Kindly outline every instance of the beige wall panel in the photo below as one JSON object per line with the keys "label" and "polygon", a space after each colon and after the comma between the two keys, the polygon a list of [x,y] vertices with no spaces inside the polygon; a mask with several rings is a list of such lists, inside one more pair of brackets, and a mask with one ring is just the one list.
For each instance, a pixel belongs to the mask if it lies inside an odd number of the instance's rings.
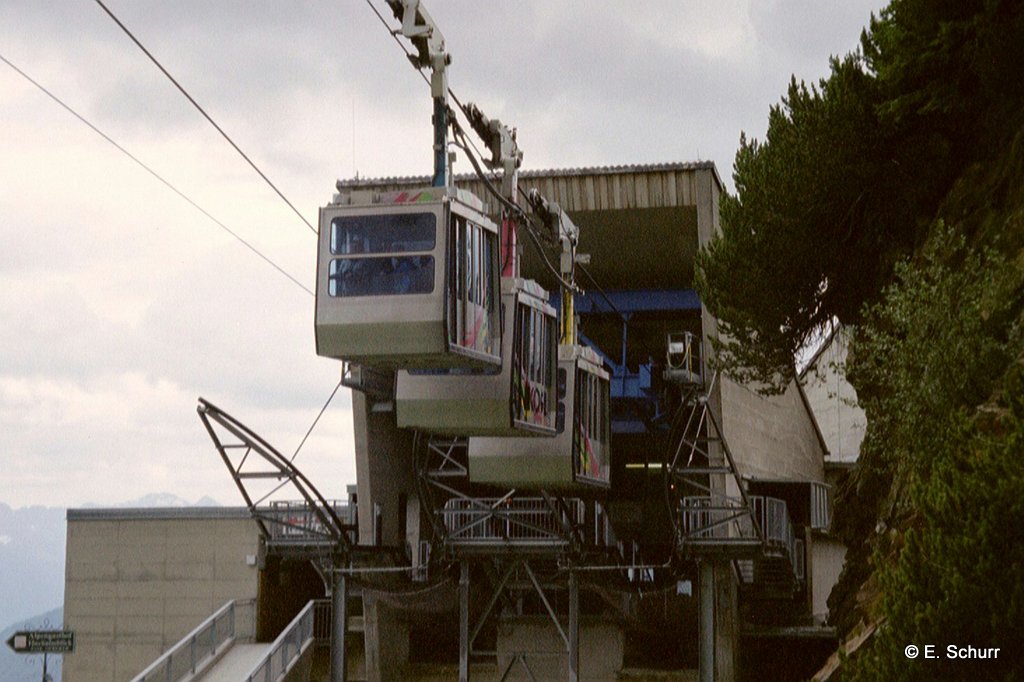
{"label": "beige wall panel", "polygon": [[749,388],[723,377],[721,385],[723,428],[727,442],[742,476],[747,477],[794,480],[824,481],[824,452],[818,440],[811,414],[803,405],[797,388],[794,383],[780,396],[764,397]]}
{"label": "beige wall panel", "polygon": [[65,627],[76,632],[76,650],[64,657],[64,682],[117,682],[130,679],[230,599],[256,599],[259,570],[247,564],[246,556],[259,554],[259,532],[245,510],[213,510],[204,518],[200,512],[185,510],[71,510],[68,521],[65,597]]}

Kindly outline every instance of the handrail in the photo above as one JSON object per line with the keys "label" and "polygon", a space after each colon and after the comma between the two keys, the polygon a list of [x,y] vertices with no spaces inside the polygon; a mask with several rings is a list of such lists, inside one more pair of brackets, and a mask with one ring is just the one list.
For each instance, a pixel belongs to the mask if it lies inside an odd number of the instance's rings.
{"label": "handrail", "polygon": [[236,632],[236,600],[231,600],[218,609],[172,647],[165,652],[143,671],[133,678],[131,682],[178,682],[189,678],[215,657],[222,648],[235,640]]}
{"label": "handrail", "polygon": [[531,544],[566,543],[564,520],[572,527],[583,522],[583,501],[574,498],[566,500],[567,506],[565,510],[554,511],[546,500],[540,497],[532,498],[487,498],[473,499],[453,498],[448,500],[441,512],[448,535],[448,542],[452,544]]}
{"label": "handrail", "polygon": [[722,507],[716,498],[709,496],[688,496],[683,498],[682,511],[683,528],[689,533],[689,538],[701,541],[721,541],[727,543],[732,540],[757,538],[757,529],[761,529],[765,552],[776,553],[780,550],[786,555],[797,579],[803,578],[798,550],[798,543],[785,500],[761,495],[748,495],[750,514],[741,513],[743,507]]}
{"label": "handrail", "polygon": [[243,682],[276,682],[289,672],[294,664],[313,641],[314,637],[317,605],[321,600],[311,600],[285,628],[270,646],[264,658],[258,662]]}
{"label": "handrail", "polygon": [[[257,507],[257,513],[260,518],[270,522],[268,526],[269,535],[267,539],[272,544],[307,544],[318,540],[327,542],[330,537],[329,530],[325,527],[317,510],[306,501],[272,501],[268,507]],[[354,506],[337,500],[327,500],[328,506],[334,510],[335,514],[347,524],[343,529],[353,524]]]}

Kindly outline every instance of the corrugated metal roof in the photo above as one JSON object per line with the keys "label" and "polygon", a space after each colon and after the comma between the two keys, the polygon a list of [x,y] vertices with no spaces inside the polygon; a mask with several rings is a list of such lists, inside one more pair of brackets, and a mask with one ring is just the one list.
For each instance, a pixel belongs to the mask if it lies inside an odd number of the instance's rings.
{"label": "corrugated metal roof", "polygon": [[[645,164],[632,164],[553,169],[520,170],[520,179],[559,177],[571,177],[622,174],[630,174],[706,170],[711,170],[720,187],[722,183],[714,163],[710,161],[699,161],[695,162],[680,162]],[[337,189],[353,189],[370,188],[385,185],[425,185],[430,183],[431,175],[419,176],[393,176],[373,178],[358,178],[338,179]],[[455,175],[456,182],[477,180],[476,173],[460,173]],[[490,174],[492,179],[498,178],[497,174]]]}

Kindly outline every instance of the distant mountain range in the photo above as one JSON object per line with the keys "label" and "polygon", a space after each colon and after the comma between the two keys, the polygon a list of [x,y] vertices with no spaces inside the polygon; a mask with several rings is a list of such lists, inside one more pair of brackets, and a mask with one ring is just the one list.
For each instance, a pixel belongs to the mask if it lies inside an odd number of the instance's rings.
{"label": "distant mountain range", "polygon": [[[66,545],[66,508],[34,506],[14,509],[0,502],[0,628],[32,618],[33,620],[49,616],[50,610],[63,605],[65,553]],[[82,508],[112,508],[220,506],[218,502],[206,496],[193,503],[168,493],[156,493],[114,505],[85,504]],[[62,618],[50,624],[57,629],[62,625]],[[11,679],[0,673],[0,681],[6,682]]]}
{"label": "distant mountain range", "polygon": [[193,507],[217,507],[221,506],[219,502],[207,496],[202,497],[194,503],[188,501],[171,493],[152,493],[131,501],[109,505],[100,505],[92,503],[85,503],[81,508],[151,508],[158,507],[162,508]]}

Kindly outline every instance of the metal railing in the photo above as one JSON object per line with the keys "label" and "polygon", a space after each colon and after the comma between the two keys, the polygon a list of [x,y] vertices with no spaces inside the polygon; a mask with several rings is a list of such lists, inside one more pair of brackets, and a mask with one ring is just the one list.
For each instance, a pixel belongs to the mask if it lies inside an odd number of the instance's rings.
{"label": "metal railing", "polygon": [[584,505],[580,499],[566,499],[566,509],[555,512],[544,498],[486,498],[474,499],[454,498],[447,501],[441,511],[448,534],[448,543],[464,545],[510,544],[543,546],[553,544],[567,544],[569,539],[566,529],[581,525],[584,517]]}
{"label": "metal railing", "polygon": [[253,669],[243,682],[276,682],[289,672],[300,657],[313,642],[318,623],[318,600],[309,601],[270,646],[266,655]]}
{"label": "metal railing", "polygon": [[[317,541],[325,541],[329,537],[329,533],[314,509],[306,501],[272,501],[268,507],[258,509],[260,517],[270,522],[267,526],[270,534],[269,542],[273,544],[306,544]],[[334,500],[328,502],[342,522],[350,524],[355,520],[349,517],[353,512],[354,506]]]}
{"label": "metal railing", "polygon": [[724,500],[720,497],[706,496],[687,496],[682,498],[681,519],[681,531],[685,540],[696,540],[705,541],[716,540],[725,541],[758,538],[757,530],[752,523],[759,509],[763,512],[763,504],[755,502],[755,496],[747,496],[752,506],[748,513],[739,500]]}
{"label": "metal railing", "polygon": [[752,510],[748,515],[741,507],[723,508],[718,500],[710,496],[692,496],[683,498],[681,517],[683,535],[689,539],[706,542],[716,540],[726,543],[732,541],[758,538],[755,522],[763,533],[765,554],[788,557],[795,576],[802,579],[803,569],[802,542],[797,540],[788,512],[786,502],[778,498],[756,495],[747,495]]}
{"label": "metal railing", "polygon": [[317,645],[330,645],[331,641],[333,624],[332,619],[333,608],[330,599],[321,599],[319,600],[314,600],[314,618],[313,637]]}
{"label": "metal railing", "polygon": [[[255,606],[252,600],[237,601],[233,599],[222,606],[132,680],[132,682],[177,682],[181,680],[189,679],[215,659],[218,653],[231,644],[237,637],[250,638]],[[241,622],[240,612],[249,610],[249,617],[245,623]],[[249,623],[250,628],[243,627]]]}

